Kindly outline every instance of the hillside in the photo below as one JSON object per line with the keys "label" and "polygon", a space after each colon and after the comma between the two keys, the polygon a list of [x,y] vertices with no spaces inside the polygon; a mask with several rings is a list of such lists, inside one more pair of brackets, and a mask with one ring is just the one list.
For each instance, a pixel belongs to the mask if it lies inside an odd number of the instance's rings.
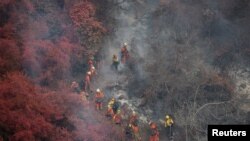
{"label": "hillside", "polygon": [[[250,124],[250,36],[249,29],[250,21],[249,16],[250,2],[246,0],[154,0],[45,0],[41,1],[33,0],[2,0],[0,4],[0,120],[0,141],[115,141],[136,140],[135,137],[128,138],[124,130],[129,124],[129,118],[134,110],[138,117],[139,134],[142,141],[149,140],[151,132],[149,122],[156,123],[159,133],[159,140],[191,141],[207,141],[207,124]],[[111,97],[118,101],[122,119],[121,126],[117,125],[110,119],[105,116]],[[95,94],[98,87],[104,92],[103,109],[99,111],[95,109]],[[174,119],[173,136],[169,139],[168,130],[164,126],[165,115],[170,115]],[[87,72],[91,70],[90,59],[95,67],[96,74],[91,77],[88,91]],[[124,64],[121,50],[125,42],[129,56]],[[119,64],[115,69],[113,55],[117,55]],[[73,86],[74,81],[77,85]]]}

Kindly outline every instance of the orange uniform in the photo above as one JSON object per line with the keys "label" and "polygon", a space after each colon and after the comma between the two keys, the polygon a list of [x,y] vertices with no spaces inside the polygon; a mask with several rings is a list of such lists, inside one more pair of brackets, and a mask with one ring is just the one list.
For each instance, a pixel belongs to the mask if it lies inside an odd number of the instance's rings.
{"label": "orange uniform", "polygon": [[90,85],[91,85],[90,81],[91,79],[90,75],[91,76],[90,72],[88,72],[85,77],[85,92],[86,92],[91,89]]}
{"label": "orange uniform", "polygon": [[89,71],[90,73],[91,71],[91,80],[96,74],[96,70],[94,66],[92,66]]}
{"label": "orange uniform", "polygon": [[106,116],[111,117],[115,116],[114,115],[113,109],[112,108],[108,108],[106,115]]}
{"label": "orange uniform", "polygon": [[126,46],[123,46],[121,49],[121,61],[124,65],[126,62],[129,58],[129,54]]}
{"label": "orange uniform", "polygon": [[151,133],[149,141],[159,141],[159,132],[155,123],[151,123],[150,125]]}
{"label": "orange uniform", "polygon": [[133,132],[135,133],[139,133],[139,127],[137,126],[132,125]]}
{"label": "orange uniform", "polygon": [[129,123],[133,125],[137,125],[138,119],[137,115],[133,114],[133,116],[132,114],[129,120]]}
{"label": "orange uniform", "polygon": [[121,119],[122,121],[121,116],[121,115],[122,114],[118,113],[114,115],[113,118],[114,122],[117,124],[121,124]]}
{"label": "orange uniform", "polygon": [[92,60],[90,59],[88,62],[89,67],[90,69],[93,65],[94,64]]}
{"label": "orange uniform", "polygon": [[136,125],[131,125],[131,127],[133,131],[135,141],[141,141],[141,138],[139,132],[139,127]]}

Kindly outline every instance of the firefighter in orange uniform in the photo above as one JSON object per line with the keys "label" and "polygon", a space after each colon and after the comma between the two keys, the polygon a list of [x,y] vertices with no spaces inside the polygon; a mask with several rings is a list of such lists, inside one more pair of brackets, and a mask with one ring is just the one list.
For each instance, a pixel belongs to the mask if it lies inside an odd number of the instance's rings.
{"label": "firefighter in orange uniform", "polygon": [[94,66],[94,58],[92,57],[90,57],[87,63],[88,63],[88,70],[91,71]]}
{"label": "firefighter in orange uniform", "polygon": [[140,133],[139,132],[139,128],[137,124],[133,124],[135,125],[131,124],[129,125],[132,129],[133,133],[133,137],[135,140],[136,141],[141,141]]}
{"label": "firefighter in orange uniform", "polygon": [[103,91],[102,93],[101,90],[98,88],[96,91],[95,97],[96,109],[97,110],[101,110],[102,109],[102,105],[104,97]]}
{"label": "firefighter in orange uniform", "polygon": [[159,141],[159,133],[156,123],[152,122],[150,124],[151,133],[149,141]]}
{"label": "firefighter in orange uniform", "polygon": [[90,84],[91,77],[91,73],[89,70],[86,74],[85,79],[85,92],[87,92],[91,90],[91,82]]}
{"label": "firefighter in orange uniform", "polygon": [[93,66],[92,66],[89,71],[91,72],[91,79],[97,74],[96,71],[95,67]]}
{"label": "firefighter in orange uniform", "polygon": [[131,116],[129,120],[129,127],[131,127],[133,132],[133,134],[135,141],[141,141],[141,136],[140,138],[138,123],[139,123],[138,118],[138,117],[135,111],[133,111]]}
{"label": "firefighter in orange uniform", "polygon": [[131,116],[129,120],[129,124],[135,125],[136,124],[137,126],[138,122],[138,118],[137,115],[135,111],[133,111]]}
{"label": "firefighter in orange uniform", "polygon": [[124,43],[123,47],[121,49],[121,61],[124,65],[126,63],[129,58],[129,53],[127,49],[127,43]]}
{"label": "firefighter in orange uniform", "polygon": [[119,109],[116,114],[113,116],[113,120],[115,123],[116,124],[121,125],[121,119],[122,121],[121,112]]}

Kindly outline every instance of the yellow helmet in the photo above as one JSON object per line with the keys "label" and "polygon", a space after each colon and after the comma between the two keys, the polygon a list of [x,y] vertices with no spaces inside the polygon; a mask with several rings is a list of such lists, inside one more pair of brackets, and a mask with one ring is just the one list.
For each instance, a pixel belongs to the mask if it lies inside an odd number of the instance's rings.
{"label": "yellow helmet", "polygon": [[166,118],[169,119],[171,117],[168,115],[166,115]]}

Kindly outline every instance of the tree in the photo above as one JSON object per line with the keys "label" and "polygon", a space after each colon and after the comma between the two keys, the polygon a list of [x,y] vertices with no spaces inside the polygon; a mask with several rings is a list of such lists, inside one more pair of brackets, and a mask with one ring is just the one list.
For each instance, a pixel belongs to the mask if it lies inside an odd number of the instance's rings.
{"label": "tree", "polygon": [[103,35],[106,31],[101,22],[98,21],[95,17],[95,11],[96,11],[95,7],[92,3],[87,1],[83,1],[74,5],[70,10],[70,16],[73,22],[76,27],[79,34],[80,40],[82,44],[87,46],[90,50],[96,50],[91,48],[88,46],[92,46],[100,42]]}

